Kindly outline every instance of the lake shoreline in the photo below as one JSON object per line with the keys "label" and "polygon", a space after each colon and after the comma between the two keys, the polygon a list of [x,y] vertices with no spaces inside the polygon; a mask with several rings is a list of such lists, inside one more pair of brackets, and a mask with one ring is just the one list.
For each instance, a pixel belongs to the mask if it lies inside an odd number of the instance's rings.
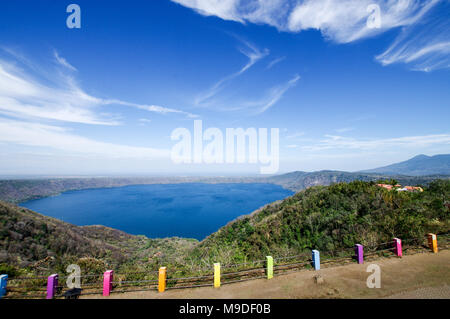
{"label": "lake shoreline", "polygon": [[101,225],[123,231],[133,235],[143,235],[149,238],[159,238],[172,237],[193,238],[200,241],[232,221],[249,214],[272,202],[286,198],[295,193],[280,186],[269,183],[201,183],[192,183],[129,185],[118,187],[108,187],[90,188],[78,190],[68,190],[60,194],[22,202],[20,206],[37,212],[78,226]]}

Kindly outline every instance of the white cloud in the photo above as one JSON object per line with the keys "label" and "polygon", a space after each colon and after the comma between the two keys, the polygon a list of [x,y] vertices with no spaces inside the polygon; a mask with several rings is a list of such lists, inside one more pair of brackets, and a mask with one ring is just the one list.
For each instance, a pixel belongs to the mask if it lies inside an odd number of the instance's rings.
{"label": "white cloud", "polygon": [[224,88],[228,82],[239,76],[245,72],[253,66],[257,62],[269,54],[269,50],[265,49],[261,50],[249,42],[238,38],[243,45],[244,43],[244,47],[238,50],[248,58],[248,62],[239,70],[223,78],[218,81],[208,90],[200,95],[196,98],[195,103],[197,105],[207,104],[207,102]]}
{"label": "white cloud", "polygon": [[66,59],[60,56],[58,52],[55,49],[54,52],[54,56],[57,62],[61,65],[73,71],[77,71],[77,69],[69,63],[68,63]]}
{"label": "white cloud", "polygon": [[340,128],[335,130],[336,132],[341,133],[348,132],[354,130],[354,128],[350,127],[343,127],[345,128]]}
{"label": "white cloud", "polygon": [[296,132],[294,133],[293,133],[289,135],[286,136],[287,139],[295,139],[301,137],[305,135],[305,132]]}
{"label": "white cloud", "polygon": [[29,122],[10,120],[0,118],[0,143],[4,143],[27,146],[48,148],[53,150],[62,151],[66,154],[81,154],[85,156],[98,156],[108,158],[130,158],[151,159],[169,157],[170,150],[157,149],[144,147],[137,147],[101,142],[76,135],[61,127]]}
{"label": "white cloud", "polygon": [[[414,63],[414,69],[428,71],[449,66],[449,55],[448,45],[450,36],[448,30],[449,18],[444,16],[438,25],[432,28],[426,25],[436,23],[433,17],[429,17],[429,12],[441,6],[440,12],[448,12],[450,4],[445,0],[299,0],[171,0],[182,5],[195,10],[199,13],[208,16],[213,15],[228,20],[244,23],[269,24],[281,31],[292,32],[299,32],[310,29],[319,30],[325,38],[338,43],[346,43],[370,37],[392,29],[402,27],[401,34],[390,48],[376,59],[385,65],[397,62],[410,63],[420,59],[420,63]],[[370,5],[376,5],[380,10],[381,23],[379,29],[368,26],[367,22],[373,12],[368,9]],[[416,28],[425,30],[422,35],[417,35]]]}
{"label": "white cloud", "polygon": [[258,111],[258,113],[262,113],[269,109],[271,107],[280,100],[287,91],[291,88],[296,85],[296,84],[300,78],[300,76],[299,75],[295,75],[292,79],[281,85],[275,87],[270,90],[269,93],[268,98],[262,104]]}
{"label": "white cloud", "polygon": [[228,108],[225,110],[232,111],[236,111],[244,109],[246,110],[250,110],[253,115],[261,114],[266,111],[278,102],[290,88],[294,87],[300,78],[300,75],[294,75],[294,77],[286,82],[278,85],[266,90],[265,96],[257,100],[248,101],[240,102],[239,106],[232,108]]}
{"label": "white cloud", "polygon": [[270,69],[275,65],[283,61],[286,57],[284,56],[282,57],[280,57],[275,59],[268,63],[267,67],[265,68]]}
{"label": "white cloud", "polygon": [[[131,107],[162,114],[175,113],[184,115],[188,117],[195,117],[196,115],[179,110],[155,105],[138,104],[114,99],[105,99],[92,96],[82,90],[72,77],[62,74],[56,74],[49,80],[43,81],[38,75],[17,66],[18,62],[23,64],[24,59],[8,62],[0,58],[0,114],[23,119],[38,119],[98,125],[119,125],[119,116],[108,114],[104,112],[99,112],[100,107],[113,104]],[[57,55],[55,50],[55,56],[63,66],[70,69],[70,64]],[[28,67],[29,62],[23,66]]]}
{"label": "white cloud", "polygon": [[393,43],[381,54],[375,58],[384,65],[388,65],[396,63],[402,63],[410,65],[415,70],[428,72],[438,69],[450,68],[450,19],[447,17],[439,17],[431,14],[435,12],[450,12],[450,0],[446,3],[443,3],[435,8],[421,19],[420,23],[416,23],[407,28],[404,28],[401,33]]}
{"label": "white cloud", "polygon": [[325,138],[311,145],[306,145],[302,146],[302,150],[313,151],[334,150],[345,149],[372,150],[380,150],[390,148],[417,148],[435,145],[450,145],[450,134],[437,134],[433,135],[411,136],[393,138],[375,139],[360,139],[331,135],[325,135]]}

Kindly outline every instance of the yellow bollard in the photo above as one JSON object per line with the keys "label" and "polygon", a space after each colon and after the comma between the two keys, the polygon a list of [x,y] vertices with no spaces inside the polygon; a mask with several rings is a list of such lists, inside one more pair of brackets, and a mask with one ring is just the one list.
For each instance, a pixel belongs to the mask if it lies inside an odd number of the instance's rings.
{"label": "yellow bollard", "polygon": [[266,262],[267,272],[266,270],[267,275],[267,279],[269,279],[273,278],[273,258],[270,256],[266,256]]}
{"label": "yellow bollard", "polygon": [[159,270],[159,275],[158,279],[159,279],[158,287],[158,291],[160,292],[164,292],[166,287],[166,267],[160,267]]}
{"label": "yellow bollard", "polygon": [[214,288],[219,288],[221,283],[220,274],[220,263],[214,263]]}
{"label": "yellow bollard", "polygon": [[428,238],[428,242],[429,248],[434,252],[432,253],[436,253],[438,252],[437,241],[437,236],[435,234],[429,233],[428,235],[427,233]]}

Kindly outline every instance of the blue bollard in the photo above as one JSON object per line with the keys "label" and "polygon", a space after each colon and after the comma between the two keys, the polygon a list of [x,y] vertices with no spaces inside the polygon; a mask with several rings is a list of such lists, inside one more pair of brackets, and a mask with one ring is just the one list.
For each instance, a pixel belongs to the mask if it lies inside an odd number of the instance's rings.
{"label": "blue bollard", "polygon": [[315,269],[316,270],[320,270],[320,254],[318,250],[312,250],[312,257],[313,265]]}
{"label": "blue bollard", "polygon": [[0,275],[0,300],[6,293],[7,285],[8,275],[6,274],[2,274],[4,275]]}

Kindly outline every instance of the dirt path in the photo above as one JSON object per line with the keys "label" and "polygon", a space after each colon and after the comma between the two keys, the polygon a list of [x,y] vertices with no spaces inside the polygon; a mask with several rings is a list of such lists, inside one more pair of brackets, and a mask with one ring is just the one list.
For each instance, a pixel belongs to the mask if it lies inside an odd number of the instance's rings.
{"label": "dirt path", "polygon": [[[260,279],[245,282],[223,285],[219,288],[207,287],[189,289],[171,290],[161,293],[153,291],[121,293],[112,294],[109,298],[148,298],[152,299],[161,298],[187,298],[191,299],[206,298],[280,298],[284,299],[291,298],[424,298],[450,298],[450,250],[444,250],[437,254],[427,253],[421,253],[400,258],[383,258],[360,265],[352,264],[327,268],[318,271],[306,270],[277,276],[270,280]],[[381,269],[381,288],[367,288],[366,281],[370,273],[366,272],[368,264],[378,264]],[[319,274],[323,279],[323,283],[317,284],[313,278]],[[97,298],[105,298],[101,296],[93,295],[84,297]]]}

